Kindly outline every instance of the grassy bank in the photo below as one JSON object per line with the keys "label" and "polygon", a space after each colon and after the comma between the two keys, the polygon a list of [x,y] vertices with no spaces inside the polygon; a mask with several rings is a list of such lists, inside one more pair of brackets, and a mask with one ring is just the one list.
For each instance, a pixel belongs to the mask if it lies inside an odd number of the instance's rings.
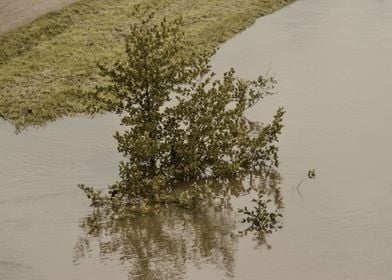
{"label": "grassy bank", "polygon": [[171,18],[179,15],[183,17],[186,31],[194,43],[195,48],[210,48],[218,45],[253,23],[257,17],[270,13],[296,0],[133,0],[82,0],[59,11],[41,17],[29,25],[10,32],[0,37],[0,118],[10,122],[18,128],[34,125],[41,125],[61,117],[84,113],[88,105],[95,101],[87,99],[86,92],[90,91],[99,83],[96,62],[111,62],[122,53],[122,34],[127,32],[127,27],[135,18],[131,15],[135,4],[147,5],[160,16]]}

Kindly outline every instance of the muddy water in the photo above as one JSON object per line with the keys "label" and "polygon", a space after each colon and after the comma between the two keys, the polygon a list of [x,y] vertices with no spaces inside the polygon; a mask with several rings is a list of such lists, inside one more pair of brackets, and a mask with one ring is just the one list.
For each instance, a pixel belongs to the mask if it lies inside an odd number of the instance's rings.
{"label": "muddy water", "polygon": [[[285,106],[287,113],[281,143],[281,166],[279,171],[283,178],[281,185],[285,205],[284,228],[268,237],[269,250],[264,246],[258,248],[252,237],[241,238],[235,235],[237,217],[228,211],[180,212],[170,209],[161,213],[161,218],[126,221],[86,235],[86,228],[78,227],[90,213],[86,200],[75,186],[79,182],[104,186],[116,179],[118,157],[111,134],[119,121],[109,114],[92,120],[80,119],[62,120],[39,130],[31,130],[14,136],[12,128],[4,124],[0,128],[0,280],[29,279],[127,279],[129,272],[133,279],[268,279],[390,279],[392,275],[392,203],[392,180],[389,174],[392,163],[392,102],[390,74],[392,70],[392,3],[388,1],[356,0],[303,0],[258,21],[254,26],[225,44],[213,59],[214,69],[219,73],[233,66],[242,77],[253,78],[260,73],[271,73],[279,80],[278,93],[248,113],[250,118],[267,121],[278,106]],[[316,179],[307,178],[308,169],[316,169]]]}

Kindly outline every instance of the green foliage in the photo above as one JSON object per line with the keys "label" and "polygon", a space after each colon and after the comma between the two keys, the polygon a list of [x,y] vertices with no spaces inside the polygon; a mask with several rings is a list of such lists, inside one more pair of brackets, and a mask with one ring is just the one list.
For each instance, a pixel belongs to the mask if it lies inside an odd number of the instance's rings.
{"label": "green foliage", "polygon": [[[259,172],[264,168],[278,166],[277,147],[278,137],[282,128],[283,108],[278,110],[271,124],[265,125],[251,122],[244,117],[244,112],[266,96],[272,94],[275,83],[274,79],[260,76],[256,80],[250,81],[237,78],[233,69],[225,73],[222,79],[215,79],[215,73],[210,71],[209,59],[212,53],[204,52],[192,52],[184,33],[180,28],[181,20],[155,22],[152,13],[131,26],[129,35],[125,36],[126,58],[109,67],[101,65],[100,69],[106,83],[97,90],[96,97],[105,108],[120,115],[124,132],[116,132],[114,136],[118,143],[118,151],[122,153],[124,158],[119,167],[120,181],[109,187],[109,194],[104,198],[89,187],[80,186],[93,201],[93,205],[101,206],[103,201],[111,201],[117,205],[135,205],[174,202],[184,205],[195,203],[202,195],[202,190],[209,189],[199,182],[205,182],[211,179],[224,181],[228,178],[237,178],[250,172]],[[173,190],[185,182],[182,193],[174,195]],[[100,110],[101,106],[93,109]]]}
{"label": "green foliage", "polygon": [[243,213],[245,216],[242,221],[242,223],[246,223],[250,225],[244,230],[239,233],[246,235],[250,232],[253,232],[256,236],[258,240],[262,240],[260,236],[264,237],[264,236],[272,233],[273,231],[281,228],[280,220],[283,216],[278,209],[272,212],[268,208],[268,204],[273,201],[270,199],[264,199],[265,193],[260,192],[257,199],[252,199],[252,201],[255,205],[252,210],[245,207],[238,210],[239,213]]}

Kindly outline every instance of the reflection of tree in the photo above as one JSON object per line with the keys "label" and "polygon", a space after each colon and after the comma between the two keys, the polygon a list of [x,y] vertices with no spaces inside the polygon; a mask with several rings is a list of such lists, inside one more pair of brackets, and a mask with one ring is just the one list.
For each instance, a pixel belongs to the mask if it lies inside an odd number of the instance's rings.
{"label": "reflection of tree", "polygon": [[[185,276],[187,262],[199,267],[204,263],[212,264],[224,272],[227,278],[232,278],[235,264],[235,252],[239,236],[230,199],[250,192],[254,190],[262,194],[262,199],[272,198],[276,208],[282,209],[282,199],[278,185],[279,179],[276,173],[273,173],[242,181],[241,185],[238,181],[227,184],[219,190],[215,188],[214,197],[220,197],[212,202],[194,209],[184,209],[172,206],[168,207],[160,207],[156,214],[141,215],[134,212],[126,211],[96,210],[90,215],[84,219],[81,226],[87,235],[80,239],[75,247],[75,260],[80,260],[90,249],[90,241],[98,241],[101,257],[118,254],[122,262],[129,267],[129,279],[151,280],[156,279],[181,279]],[[254,236],[262,243],[266,243],[266,232],[257,232]]]}
{"label": "reflection of tree", "polygon": [[280,185],[281,179],[280,174],[273,169],[267,169],[250,178],[248,191],[255,193],[256,197],[251,200],[252,204],[250,208],[246,206],[238,210],[245,215],[244,216],[241,222],[246,224],[246,228],[240,230],[239,233],[242,236],[247,236],[250,232],[253,236],[253,240],[257,242],[257,247],[264,247],[270,250],[271,246],[268,242],[267,237],[275,231],[282,228],[281,219],[283,217],[282,212],[284,205],[283,198],[280,191]]}

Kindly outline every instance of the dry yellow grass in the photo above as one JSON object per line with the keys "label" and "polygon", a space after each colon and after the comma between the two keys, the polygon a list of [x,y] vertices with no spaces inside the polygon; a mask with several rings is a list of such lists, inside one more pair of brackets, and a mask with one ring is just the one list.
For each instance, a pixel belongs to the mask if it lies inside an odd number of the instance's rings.
{"label": "dry yellow grass", "polygon": [[126,33],[128,27],[135,19],[132,15],[135,4],[141,4],[161,17],[172,18],[178,16],[183,16],[185,30],[196,48],[205,49],[215,47],[253,23],[256,18],[274,11],[294,1],[294,0],[135,0],[82,0],[59,11],[39,18],[29,25],[13,31],[0,37],[0,118],[10,122],[19,129],[32,125],[41,125],[61,117],[85,113],[87,105],[95,100],[88,100],[86,92],[92,91],[99,81],[96,64],[100,62],[111,62],[121,55],[123,46],[121,34]]}

